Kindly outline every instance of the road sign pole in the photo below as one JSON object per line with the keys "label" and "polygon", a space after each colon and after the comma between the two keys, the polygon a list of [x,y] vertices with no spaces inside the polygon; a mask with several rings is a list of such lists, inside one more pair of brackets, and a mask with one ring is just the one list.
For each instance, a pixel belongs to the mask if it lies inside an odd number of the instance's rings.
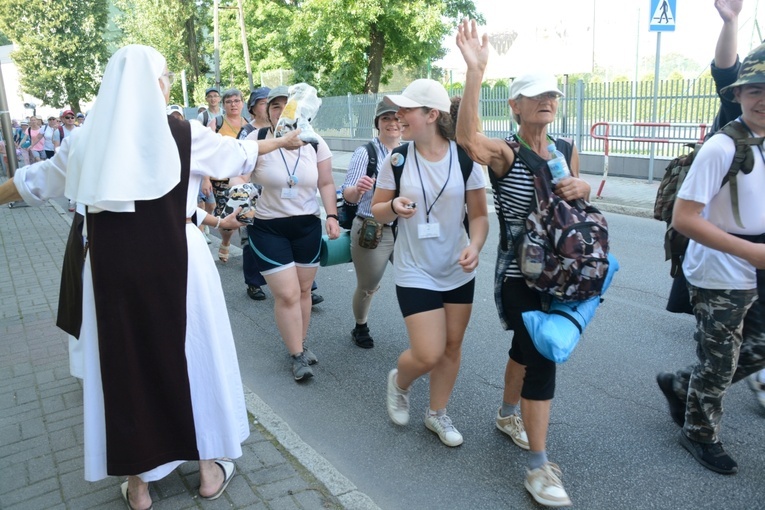
{"label": "road sign pole", "polygon": [[[657,34],[654,79],[654,87],[652,113],[652,122],[656,124],[658,116],[658,100],[659,80],[660,64],[661,32],[660,30]],[[653,182],[654,166],[655,144],[651,144],[650,149],[648,180],[649,184]],[[651,133],[651,138],[655,138],[655,132],[656,128],[652,126]]]}

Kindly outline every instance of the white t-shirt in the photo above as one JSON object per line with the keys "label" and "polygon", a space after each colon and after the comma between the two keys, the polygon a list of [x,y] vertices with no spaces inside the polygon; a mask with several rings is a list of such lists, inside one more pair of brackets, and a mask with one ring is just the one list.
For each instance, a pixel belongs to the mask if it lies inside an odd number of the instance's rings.
{"label": "white t-shirt", "polygon": [[[312,145],[308,144],[296,150],[279,149],[258,157],[257,163],[250,180],[263,186],[262,195],[257,201],[255,215],[258,219],[271,219],[305,215],[320,215],[320,209],[316,196],[318,185],[318,163],[333,157],[325,141],[320,136],[317,151]],[[297,178],[297,184],[290,187],[287,181],[292,174]],[[246,140],[257,140],[257,129],[247,136]],[[274,136],[269,132],[266,138],[270,139]],[[295,194],[290,197],[284,195],[290,193]]]}
{"label": "white t-shirt", "polygon": [[[198,114],[197,119],[199,122],[208,127],[215,127],[213,120],[217,121],[218,118],[222,118],[224,113],[221,107],[217,113],[213,113],[209,110],[207,110]],[[205,116],[207,119],[207,123],[204,122]]]}
{"label": "white t-shirt", "polygon": [[[465,184],[459,164],[456,144],[450,141],[450,150],[440,162],[429,162],[416,151],[410,142],[402,172],[400,184],[400,195],[417,203],[414,217],[398,219],[398,232],[394,250],[395,285],[439,291],[453,290],[469,282],[476,272],[465,273],[458,262],[461,252],[470,243],[463,225],[465,210],[465,190],[485,189],[483,172],[480,166],[474,162],[472,172]],[[396,190],[389,154],[383,162],[377,180],[377,188]],[[429,223],[438,223],[439,237],[419,238],[420,225],[425,224],[429,208]]]}
{"label": "white t-shirt", "polygon": [[[738,172],[737,179],[739,212],[744,228],[738,227],[734,220],[730,189],[728,182],[721,188],[722,181],[729,169],[735,153],[735,141],[720,132],[706,141],[695,158],[690,170],[677,196],[682,199],[705,204],[701,216],[723,230],[730,233],[755,235],[765,233],[765,201],[762,194],[765,189],[765,164],[762,147],[752,147],[754,154],[754,169],[748,174]],[[711,289],[731,289],[744,290],[756,288],[755,267],[741,258],[709,248],[691,240],[684,258],[683,270],[688,282],[697,287]]]}
{"label": "white t-shirt", "polygon": [[54,141],[60,143],[60,132],[58,127],[52,128],[47,124],[42,127],[44,135],[44,150],[51,151],[55,150]]}

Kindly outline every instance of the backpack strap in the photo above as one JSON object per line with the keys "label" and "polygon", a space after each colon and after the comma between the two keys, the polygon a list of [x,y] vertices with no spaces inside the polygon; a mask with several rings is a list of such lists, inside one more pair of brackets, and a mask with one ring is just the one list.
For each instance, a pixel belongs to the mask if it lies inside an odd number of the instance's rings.
{"label": "backpack strap", "polygon": [[202,123],[205,127],[209,127],[209,114],[207,110],[206,109],[203,113],[203,119]]}
{"label": "backpack strap", "polygon": [[472,172],[474,162],[463,148],[459,145],[457,145],[457,149],[458,159],[463,177],[463,181],[465,185]]}
{"label": "backpack strap", "polygon": [[401,177],[403,172],[403,168],[408,151],[409,143],[398,146],[391,151],[391,155],[398,154],[403,157],[397,159],[401,163],[397,165],[393,165],[393,161],[391,158],[391,164],[394,178],[395,186],[395,194],[394,198],[400,196],[400,185]]}
{"label": "backpack strap", "polygon": [[366,175],[370,177],[375,177],[377,173],[377,154],[376,150],[372,141],[365,144],[365,146],[368,156],[368,162],[367,166]]}
{"label": "backpack strap", "polygon": [[[505,252],[509,250],[506,226],[503,210],[503,205],[501,199],[501,194],[499,185],[499,181],[493,171],[489,168],[489,176],[490,182],[494,191],[495,201],[499,208],[498,220],[500,227],[500,245]],[[513,135],[504,138],[505,143],[513,150],[516,158],[518,157],[518,153],[521,146],[517,141]]]}
{"label": "backpack strap", "polygon": [[216,133],[219,132],[223,125],[223,118],[222,116],[220,117],[216,117],[216,127],[215,129]]}
{"label": "backpack strap", "polygon": [[740,171],[746,174],[750,173],[753,169],[754,165],[754,153],[753,146],[759,146],[761,150],[765,137],[752,137],[751,132],[746,125],[741,121],[735,120],[722,127],[721,132],[733,139],[736,151],[728,173],[724,176],[721,187],[727,182],[730,186],[730,192],[734,219],[736,223],[740,228],[744,228],[740,215],[738,200],[737,176]]}
{"label": "backpack strap", "polygon": [[240,140],[244,140],[250,133],[256,129],[258,129],[251,125],[253,124],[247,123],[243,125],[243,126],[239,133],[237,138]]}

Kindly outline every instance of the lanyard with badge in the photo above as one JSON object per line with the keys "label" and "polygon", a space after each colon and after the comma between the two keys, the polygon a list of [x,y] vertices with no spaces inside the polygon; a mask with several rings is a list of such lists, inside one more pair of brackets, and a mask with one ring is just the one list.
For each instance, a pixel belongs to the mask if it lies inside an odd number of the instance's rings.
{"label": "lanyard with badge", "polygon": [[287,184],[288,187],[282,188],[281,195],[281,199],[296,199],[298,196],[298,191],[295,187],[298,183],[298,178],[295,174],[300,158],[301,146],[298,150],[297,157],[291,173],[283,152],[280,147],[279,151],[285,166],[288,175]]}
{"label": "lanyard with badge", "polygon": [[432,210],[436,203],[443,193],[449,181],[451,175],[452,159],[452,149],[450,143],[448,148],[449,154],[449,162],[446,180],[432,203],[428,206],[427,198],[419,164],[416,147],[414,142],[412,142],[415,162],[420,182],[423,196],[423,201],[425,206],[426,222],[418,224],[418,238],[422,239],[431,238],[438,238],[440,234],[440,226],[438,222],[431,223],[429,219]]}

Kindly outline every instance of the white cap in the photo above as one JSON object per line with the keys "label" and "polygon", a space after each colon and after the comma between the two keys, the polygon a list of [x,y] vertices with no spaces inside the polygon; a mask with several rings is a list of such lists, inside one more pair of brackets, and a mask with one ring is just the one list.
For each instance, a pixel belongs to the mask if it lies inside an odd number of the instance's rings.
{"label": "white cap", "polygon": [[173,113],[173,112],[177,112],[180,113],[185,119],[184,111],[182,107],[174,104],[167,106],[166,114],[169,115]]}
{"label": "white cap", "polygon": [[533,97],[544,93],[551,92],[564,96],[563,92],[558,89],[557,83],[557,79],[551,74],[543,72],[536,72],[523,75],[514,80],[511,85],[510,90],[509,99],[516,99],[521,95],[525,97]]}
{"label": "white cap", "polygon": [[444,87],[439,82],[429,79],[417,79],[410,84],[400,95],[387,95],[383,98],[386,103],[405,108],[410,108],[427,107],[449,113],[451,106],[450,98]]}

